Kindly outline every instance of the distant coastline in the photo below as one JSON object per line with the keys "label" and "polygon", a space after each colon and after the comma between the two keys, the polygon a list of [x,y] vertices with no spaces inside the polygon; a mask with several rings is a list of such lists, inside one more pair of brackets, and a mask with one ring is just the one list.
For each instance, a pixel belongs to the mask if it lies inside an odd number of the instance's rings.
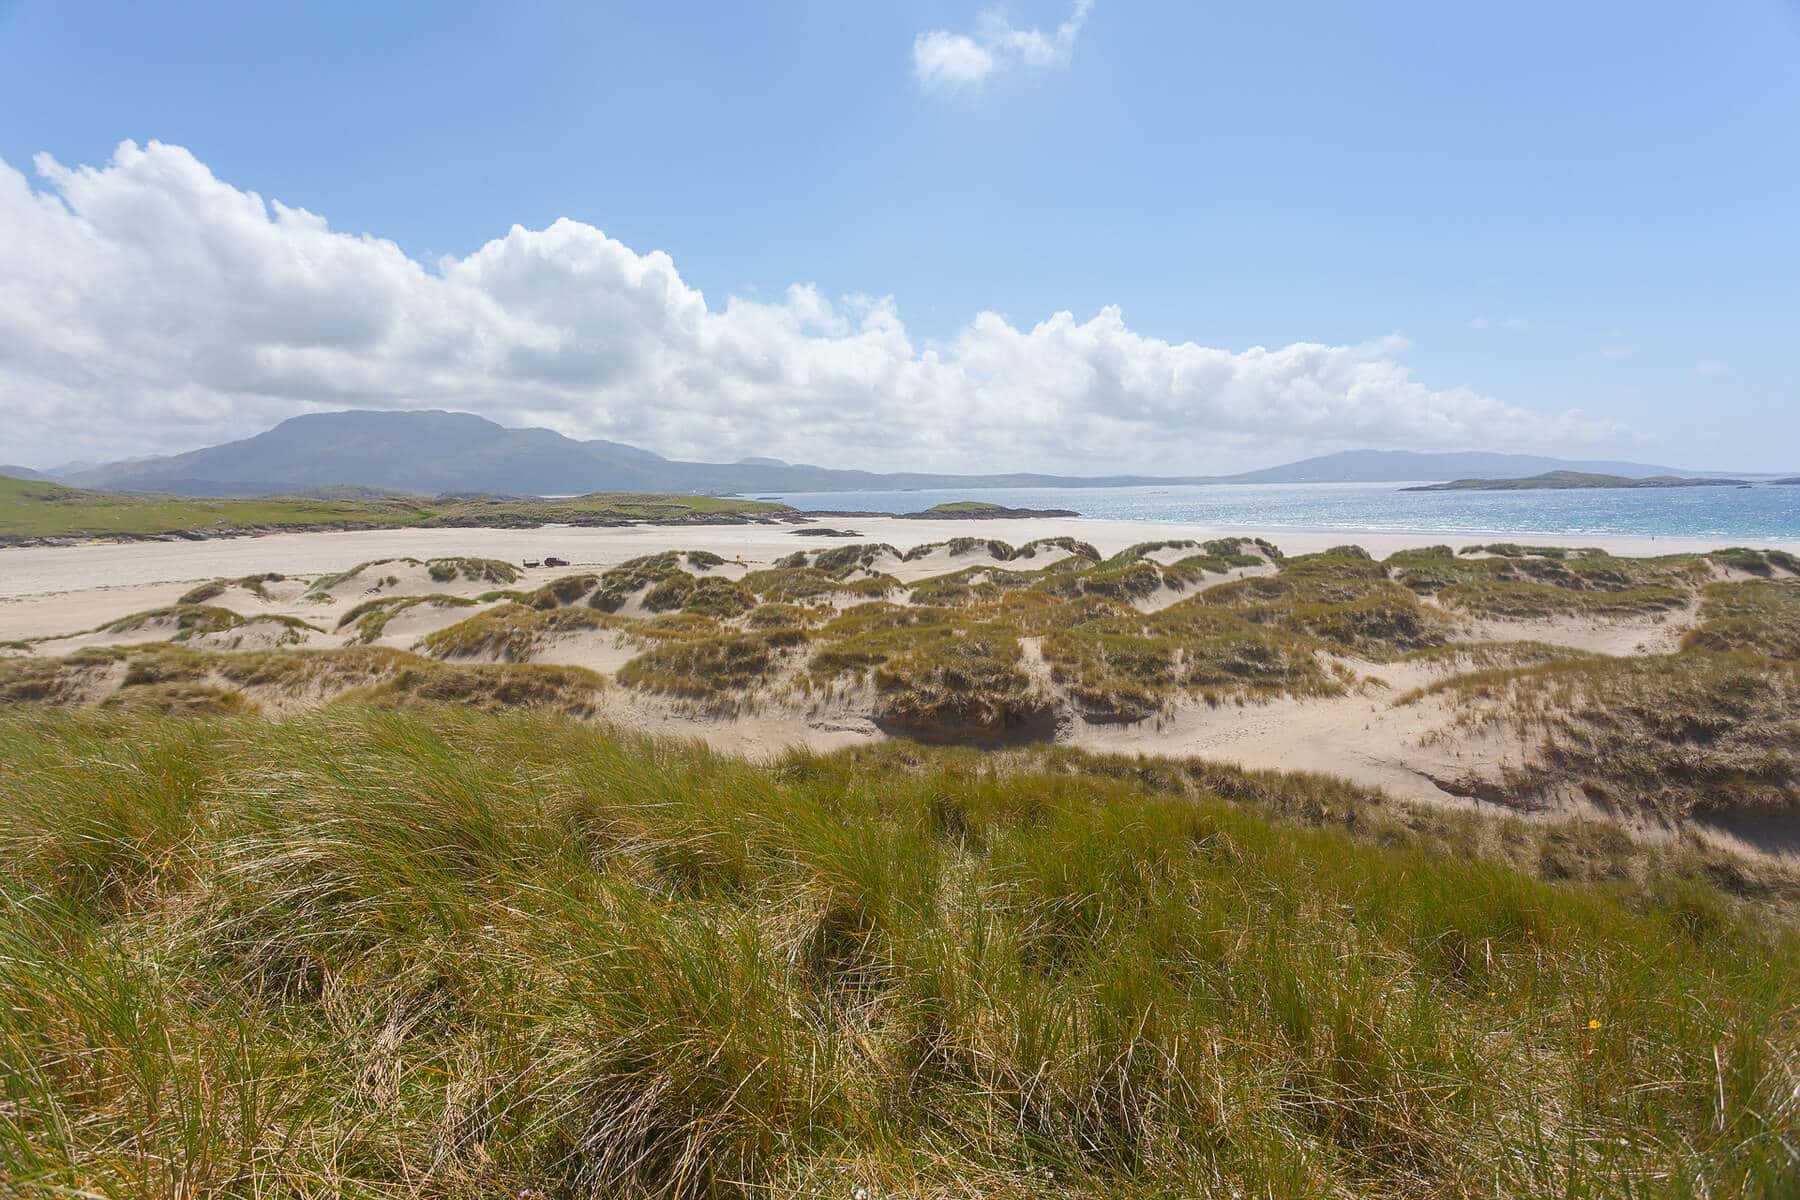
{"label": "distant coastline", "polygon": [[1661,475],[1640,477],[1558,470],[1527,477],[1508,479],[1467,478],[1441,483],[1411,486],[1399,490],[1411,492],[1472,491],[1575,490],[1582,489],[1649,489],[1703,487],[1749,487],[1753,484],[1747,479]]}
{"label": "distant coastline", "polygon": [[48,481],[0,476],[0,546],[72,546],[94,541],[201,541],[284,533],[345,532],[381,529],[678,526],[752,524],[809,527],[809,532],[829,534],[815,524],[820,518],[887,516],[923,521],[1040,520],[1079,517],[1067,508],[1018,508],[980,500],[960,499],[901,514],[866,511],[807,512],[784,504],[716,496],[609,493],[538,499],[477,496],[416,497],[386,494],[367,488],[316,489],[308,493],[248,498],[211,498],[75,489]]}
{"label": "distant coastline", "polygon": [[[260,537],[271,533],[396,527],[420,532],[434,526],[504,526],[516,531],[537,527],[750,524],[786,530],[837,525],[861,529],[876,514],[925,522],[948,518],[973,529],[1030,514],[1039,525],[1059,517],[1086,526],[1115,523],[1199,527],[1235,533],[1328,532],[1340,542],[1403,534],[1425,541],[1467,538],[1529,542],[1552,536],[1586,539],[1692,539],[1717,545],[1800,544],[1800,486],[1747,486],[1407,491],[1434,481],[1428,478],[1386,483],[1229,484],[1072,488],[919,489],[756,494],[756,502],[730,497],[567,497],[503,500],[497,498],[353,497],[343,488],[305,498],[204,499],[75,491],[44,482],[0,479],[0,529],[0,543],[63,545],[94,539],[185,541]],[[47,491],[65,500],[33,506],[26,497]]]}

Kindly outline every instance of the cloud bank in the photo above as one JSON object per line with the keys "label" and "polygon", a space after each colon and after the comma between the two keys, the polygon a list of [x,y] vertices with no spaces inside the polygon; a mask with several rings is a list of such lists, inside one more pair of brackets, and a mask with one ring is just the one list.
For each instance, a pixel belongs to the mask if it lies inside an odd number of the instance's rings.
{"label": "cloud bank", "polygon": [[180,146],[124,142],[105,167],[68,168],[44,155],[34,160],[40,185],[0,162],[0,460],[34,464],[171,451],[249,434],[300,412],[356,407],[465,409],[502,422],[635,443],[675,456],[727,461],[746,454],[883,469],[1201,472],[1248,465],[1237,451],[1253,446],[1256,464],[1283,454],[1355,445],[1541,447],[1592,440],[1612,432],[1574,411],[1542,415],[1462,388],[1430,389],[1398,361],[1401,340],[1230,351],[1136,334],[1112,306],[1084,320],[1062,311],[1026,329],[985,311],[945,344],[916,344],[890,299],[828,298],[800,283],[777,302],[707,301],[661,252],[639,253],[587,225],[563,219],[541,231],[516,227],[467,256],[421,265],[388,240],[333,231],[322,217],[227,185]]}
{"label": "cloud bank", "polygon": [[935,30],[916,36],[912,54],[915,78],[927,89],[954,90],[978,86],[999,71],[1021,68],[1041,69],[1069,64],[1077,38],[1091,8],[1091,0],[1077,0],[1069,17],[1050,34],[1036,29],[1017,29],[995,10],[983,13],[974,34]]}

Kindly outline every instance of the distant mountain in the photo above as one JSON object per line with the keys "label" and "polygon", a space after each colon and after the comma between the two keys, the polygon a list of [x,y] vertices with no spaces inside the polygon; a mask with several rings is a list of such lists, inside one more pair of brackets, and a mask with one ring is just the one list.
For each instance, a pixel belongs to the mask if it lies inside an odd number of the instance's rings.
{"label": "distant mountain", "polygon": [[682,462],[614,441],[572,439],[545,428],[511,429],[472,414],[438,411],[350,411],[298,416],[251,438],[171,456],[134,460],[54,473],[53,478],[75,486],[207,495],[255,495],[349,487],[421,493],[572,494],[606,491],[697,493],[747,493],[1212,483],[1396,482],[1490,478],[1511,479],[1560,469],[1634,477],[1702,473],[1634,463],[1568,461],[1524,455],[1480,453],[1427,454],[1402,451],[1351,451],[1229,476],[1063,476],[1029,473],[966,475],[838,470],[754,456],[730,464]]}
{"label": "distant mountain", "polygon": [[0,464],[0,477],[9,477],[17,479],[40,481],[48,478],[43,474],[30,468],[14,465]]}
{"label": "distant mountain", "polygon": [[102,466],[122,467],[126,465],[152,461],[160,456],[138,456],[128,459],[105,463],[89,460],[73,460],[50,467],[42,468],[39,473],[44,477],[51,480],[60,480],[70,476]]}
{"label": "distant mountain", "polygon": [[608,441],[577,441],[545,429],[509,429],[472,414],[432,411],[410,412],[358,411],[299,416],[248,439],[172,456],[111,464],[68,473],[61,480],[75,486],[177,492],[195,495],[265,494],[346,485],[431,493],[450,491],[499,491],[528,493],[605,490],[657,490],[659,454]]}
{"label": "distant mountain", "polygon": [[59,479],[66,475],[100,466],[105,464],[89,460],[73,460],[58,465],[41,469],[38,473],[49,479]]}
{"label": "distant mountain", "polygon": [[1217,482],[1250,483],[1398,482],[1409,481],[1483,479],[1515,479],[1557,471],[1569,471],[1630,477],[1713,474],[1629,462],[1565,460],[1531,455],[1484,452],[1423,453],[1406,451],[1361,450],[1335,453],[1276,467],[1221,478]]}
{"label": "distant mountain", "polygon": [[678,462],[642,449],[608,441],[579,441],[545,429],[509,429],[472,414],[432,411],[353,411],[300,416],[244,440],[167,457],[111,464],[70,473],[61,480],[75,486],[207,495],[252,495],[349,485],[425,493],[472,492],[533,495],[620,491],[694,493],[712,492],[912,489],[965,486],[998,487],[1155,482],[1147,477],[1120,476],[1091,480],[1032,474],[964,476],[939,474],[884,474],[786,464],[774,459],[751,459],[729,464]]}

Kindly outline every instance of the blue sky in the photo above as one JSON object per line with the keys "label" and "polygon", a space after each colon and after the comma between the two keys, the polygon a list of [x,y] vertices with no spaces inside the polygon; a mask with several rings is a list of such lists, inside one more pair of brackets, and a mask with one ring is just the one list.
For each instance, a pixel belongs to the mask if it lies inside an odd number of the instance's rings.
{"label": "blue sky", "polygon": [[[666,389],[686,365],[623,377],[595,346],[620,339],[561,314],[543,321],[583,344],[581,379],[564,362],[513,390],[511,365],[464,390],[393,364],[408,357],[370,335],[332,352],[382,361],[280,376],[235,370],[183,385],[167,360],[78,371],[67,347],[22,327],[0,342],[0,404],[14,413],[18,452],[40,460],[180,449],[312,408],[354,404],[458,407],[707,457],[760,452],[865,464],[1079,468],[1162,467],[1131,454],[1161,427],[1198,470],[1363,444],[1547,449],[1711,467],[1800,470],[1800,3],[1435,5],[1067,3],[536,5],[78,5],[0,2],[0,155],[37,201],[56,199],[116,243],[129,238],[43,177],[32,156],[105,170],[121,140],[177,146],[222,185],[316,213],[336,232],[390,240],[430,273],[507,235],[569,218],[642,256],[660,249],[714,315],[733,297],[790,313],[790,284],[805,283],[854,326],[865,317],[842,297],[891,298],[910,371],[937,346],[960,370],[871,395],[862,420],[909,411],[878,439],[814,418],[845,409],[842,379],[785,415],[820,428],[815,441],[766,421],[770,400],[708,355],[702,375],[738,400],[714,402]],[[1170,371],[1163,344],[1243,353],[1253,347],[1368,348],[1358,369],[1279,362],[1269,370],[1345,396],[1294,419],[1261,373],[1218,402],[1186,383],[1140,403],[1133,380]],[[1098,386],[1070,380],[1120,356],[1123,334],[1049,352],[1011,341],[1063,310],[1081,327],[1110,305],[1155,354]],[[932,33],[965,38],[994,63],[979,81],[933,75],[918,49]],[[61,293],[120,269],[122,249],[71,283],[68,264],[6,263],[16,289]],[[1009,386],[971,373],[986,351],[957,345],[984,311],[1003,316]],[[1009,447],[1001,422],[958,443],[957,406],[987,407],[1038,432]],[[1124,410],[1138,423],[1089,440],[1079,426]],[[1399,370],[1408,385],[1364,417],[1354,396],[1392,385]],[[533,284],[579,298],[601,283],[560,276]],[[1039,32],[1050,50],[1034,62],[1007,33]],[[398,299],[388,329],[433,301]],[[820,371],[795,358],[795,393]],[[234,270],[269,272],[241,249]],[[191,311],[173,290],[160,311]]]}

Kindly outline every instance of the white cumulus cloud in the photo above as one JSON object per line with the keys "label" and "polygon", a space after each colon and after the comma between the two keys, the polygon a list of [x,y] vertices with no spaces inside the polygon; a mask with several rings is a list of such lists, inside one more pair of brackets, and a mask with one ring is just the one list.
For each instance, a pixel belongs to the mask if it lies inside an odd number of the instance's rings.
{"label": "white cumulus cloud", "polygon": [[913,53],[915,76],[926,87],[956,88],[980,83],[993,73],[997,64],[995,55],[968,35],[939,30],[920,34],[915,40]]}
{"label": "white cumulus cloud", "polygon": [[500,421],[640,444],[673,456],[726,460],[753,453],[834,465],[892,469],[1212,472],[1295,453],[1355,445],[1547,447],[1613,434],[1577,411],[1546,415],[1462,388],[1427,387],[1400,360],[1402,340],[1234,351],[1143,336],[1112,306],[1084,319],[1062,311],[1026,328],[987,311],[941,345],[914,339],[890,299],[828,297],[801,283],[773,303],[732,297],[716,304],[685,282],[666,253],[640,253],[588,225],[563,219],[540,231],[516,227],[467,256],[422,265],[389,240],[334,231],[322,217],[230,186],[182,147],[123,142],[106,166],[70,168],[40,155],[37,182],[0,162],[0,460],[35,464],[172,451],[249,434],[296,413],[353,407],[466,409]]}
{"label": "white cumulus cloud", "polygon": [[1091,7],[1091,0],[1077,0],[1069,16],[1051,32],[1013,27],[998,11],[983,12],[973,34],[934,29],[918,35],[913,44],[913,63],[916,80],[927,88],[954,90],[981,84],[995,73],[1015,67],[1042,68],[1067,65],[1072,57],[1075,43]]}

